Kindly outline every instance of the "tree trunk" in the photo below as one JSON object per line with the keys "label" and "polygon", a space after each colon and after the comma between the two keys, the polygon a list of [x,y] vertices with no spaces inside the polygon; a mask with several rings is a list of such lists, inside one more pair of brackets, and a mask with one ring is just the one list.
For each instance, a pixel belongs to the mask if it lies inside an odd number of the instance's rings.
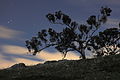
{"label": "tree trunk", "polygon": [[85,52],[84,50],[86,49],[81,49],[81,51],[77,50],[81,55],[82,59],[86,59]]}
{"label": "tree trunk", "polygon": [[81,52],[81,55],[82,59],[86,59],[85,52],[83,49]]}

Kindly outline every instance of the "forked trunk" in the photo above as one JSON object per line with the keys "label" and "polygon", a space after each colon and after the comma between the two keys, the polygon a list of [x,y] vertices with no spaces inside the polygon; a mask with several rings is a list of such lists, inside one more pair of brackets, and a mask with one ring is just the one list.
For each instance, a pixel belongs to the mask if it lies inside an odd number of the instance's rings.
{"label": "forked trunk", "polygon": [[81,51],[81,55],[82,59],[86,59],[85,52],[83,51],[82,53]]}
{"label": "forked trunk", "polygon": [[81,51],[77,50],[81,55],[82,59],[86,59],[85,52],[83,48]]}

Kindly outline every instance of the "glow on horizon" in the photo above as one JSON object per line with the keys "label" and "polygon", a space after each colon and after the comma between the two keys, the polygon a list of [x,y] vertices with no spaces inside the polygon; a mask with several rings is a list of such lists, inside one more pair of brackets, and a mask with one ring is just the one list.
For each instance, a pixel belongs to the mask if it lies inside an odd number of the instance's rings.
{"label": "glow on horizon", "polygon": [[[40,63],[42,63],[46,61],[57,60],[61,60],[62,58],[62,57],[61,53],[58,52],[54,53],[50,53],[45,51],[41,51],[40,53],[35,56],[30,55],[32,54],[27,54],[27,49],[26,48],[14,45],[5,45],[1,47],[2,51],[1,53],[7,53],[7,55],[14,55],[14,54],[17,56],[8,56],[0,55],[0,64],[1,64],[0,68],[6,68],[12,66],[13,64],[20,63],[25,63],[27,65],[34,65]],[[65,59],[71,60],[75,60],[79,59],[79,56],[74,53],[70,52],[69,52]],[[45,61],[39,61],[41,60],[37,61],[33,60],[36,58],[37,59],[41,59]],[[6,57],[11,57],[11,60],[6,60]],[[19,56],[23,56],[21,58],[17,57]],[[32,59],[27,59],[27,57],[31,58]]]}

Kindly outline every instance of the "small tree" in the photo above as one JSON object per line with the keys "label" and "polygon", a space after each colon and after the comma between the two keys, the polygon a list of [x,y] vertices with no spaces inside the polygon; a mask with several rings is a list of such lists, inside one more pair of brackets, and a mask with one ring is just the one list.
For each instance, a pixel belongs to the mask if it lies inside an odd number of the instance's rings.
{"label": "small tree", "polygon": [[34,56],[35,54],[43,50],[52,46],[56,49],[63,54],[64,57],[62,58],[64,59],[67,53],[67,52],[72,51],[76,51],[82,55],[80,56],[84,59],[86,59],[85,52],[86,48],[90,47],[89,46],[89,43],[91,39],[91,38],[94,34],[100,27],[103,24],[107,21],[107,17],[111,15],[110,14],[112,10],[110,8],[106,7],[102,7],[100,11],[101,11],[101,15],[96,16],[94,15],[90,16],[86,22],[88,23],[86,25],[84,24],[79,25],[78,23],[72,20],[69,16],[65,14],[60,11],[53,13],[55,14],[50,13],[46,15],[47,19],[52,23],[55,24],[59,24],[67,26],[60,32],[56,32],[54,29],[50,28],[48,30],[44,29],[40,31],[36,37],[32,37],[32,39],[31,40],[27,40],[26,43],[27,49],[28,47],[29,52],[32,52]]}
{"label": "small tree", "polygon": [[99,32],[99,34],[95,36],[92,37],[90,43],[91,41],[91,46],[93,47],[93,51],[95,51],[95,53],[97,56],[98,58],[98,56],[111,55],[119,54],[120,52],[120,29],[118,28],[109,28],[111,29],[107,29],[102,32]]}

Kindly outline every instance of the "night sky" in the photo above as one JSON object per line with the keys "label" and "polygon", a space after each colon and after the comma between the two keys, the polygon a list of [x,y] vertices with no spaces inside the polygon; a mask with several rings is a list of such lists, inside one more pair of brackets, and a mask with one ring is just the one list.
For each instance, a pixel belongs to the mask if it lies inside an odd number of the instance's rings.
{"label": "night sky", "polygon": [[[41,30],[42,29],[46,29],[50,27],[54,28],[56,30],[60,30],[65,27],[64,26],[58,25],[54,25],[49,22],[46,18],[45,15],[48,13],[52,13],[60,10],[71,17],[74,20],[81,24],[85,23],[85,22],[89,16],[93,15],[97,15],[100,13],[99,10],[101,7],[102,6],[106,6],[110,7],[113,11],[112,10],[112,14],[109,18],[107,23],[103,25],[100,31],[107,28],[114,27],[118,27],[118,23],[120,22],[120,1],[118,0],[0,0],[0,68],[3,68],[8,67],[16,63],[24,62],[26,65],[31,65],[43,62],[47,60],[58,60],[62,58],[61,54],[55,50],[51,48],[43,51],[39,54],[36,56],[32,56],[31,54],[27,54],[27,50],[25,47],[25,40],[29,39],[33,36],[36,36],[37,32]],[[69,59],[77,59],[79,58],[79,54],[71,52],[70,53],[66,58]]]}

